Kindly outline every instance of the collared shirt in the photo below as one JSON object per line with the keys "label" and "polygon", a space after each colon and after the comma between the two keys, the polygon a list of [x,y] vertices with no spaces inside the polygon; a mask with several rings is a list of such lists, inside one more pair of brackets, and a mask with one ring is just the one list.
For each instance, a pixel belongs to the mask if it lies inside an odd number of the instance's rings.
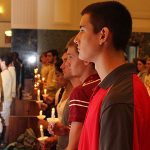
{"label": "collared shirt", "polygon": [[149,138],[150,140],[150,132],[149,128],[150,124],[150,97],[149,97],[145,87],[141,81],[136,74],[136,68],[131,64],[124,64],[114,70],[109,74],[105,78],[99,85],[99,88],[90,103],[89,106],[84,125],[82,131],[78,150],[134,150],[145,150],[149,149],[150,145]]}
{"label": "collared shirt", "polygon": [[72,122],[84,122],[85,117],[87,110],[89,104],[90,98],[95,88],[98,84],[100,82],[100,78],[99,78],[98,74],[95,74],[91,75],[79,86],[74,89],[71,94],[69,100],[70,98],[69,111],[69,120],[70,124]]}

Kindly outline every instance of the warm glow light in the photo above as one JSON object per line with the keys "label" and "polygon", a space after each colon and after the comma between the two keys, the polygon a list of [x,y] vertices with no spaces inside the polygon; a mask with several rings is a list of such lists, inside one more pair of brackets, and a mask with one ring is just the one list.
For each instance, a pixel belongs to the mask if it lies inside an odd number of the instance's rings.
{"label": "warm glow light", "polygon": [[32,55],[28,57],[28,63],[33,64],[36,62],[36,56]]}
{"label": "warm glow light", "polygon": [[11,30],[7,30],[6,32],[5,30],[5,35],[8,36],[12,36],[12,31]]}
{"label": "warm glow light", "polygon": [[3,12],[3,9],[0,5],[0,14],[4,13]]}

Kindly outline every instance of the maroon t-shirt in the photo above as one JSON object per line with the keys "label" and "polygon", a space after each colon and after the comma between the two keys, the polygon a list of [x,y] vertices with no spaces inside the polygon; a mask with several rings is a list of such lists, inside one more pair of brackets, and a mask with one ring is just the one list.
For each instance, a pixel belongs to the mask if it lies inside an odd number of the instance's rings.
{"label": "maroon t-shirt", "polygon": [[100,81],[98,74],[96,74],[89,76],[84,82],[84,83],[74,89],[71,94],[69,100],[70,100],[69,109],[69,120],[70,124],[72,122],[84,122],[85,117],[87,110],[90,99],[91,96],[95,88],[98,84]]}

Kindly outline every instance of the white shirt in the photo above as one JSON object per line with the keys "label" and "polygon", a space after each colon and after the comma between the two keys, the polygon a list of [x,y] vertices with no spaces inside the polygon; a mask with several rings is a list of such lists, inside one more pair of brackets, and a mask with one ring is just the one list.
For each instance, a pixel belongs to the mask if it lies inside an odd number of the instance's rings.
{"label": "white shirt", "polygon": [[4,70],[1,72],[2,82],[3,91],[4,101],[12,101],[12,78],[10,73],[8,69]]}
{"label": "white shirt", "polygon": [[9,66],[8,69],[11,75],[12,79],[12,97],[15,98],[16,96],[16,74],[15,67],[13,66]]}

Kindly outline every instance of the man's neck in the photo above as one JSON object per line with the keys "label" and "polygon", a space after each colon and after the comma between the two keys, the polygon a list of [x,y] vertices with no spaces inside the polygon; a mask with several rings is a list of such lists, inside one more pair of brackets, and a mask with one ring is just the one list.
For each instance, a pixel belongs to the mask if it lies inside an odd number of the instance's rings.
{"label": "man's neck", "polygon": [[115,51],[111,52],[111,50],[109,51],[112,53],[104,52],[104,53],[99,55],[99,57],[97,57],[94,63],[95,63],[95,67],[101,79],[101,81],[111,72],[118,67],[126,63],[125,60],[124,56],[123,51]]}
{"label": "man's neck", "polygon": [[70,81],[73,87],[74,88],[80,85],[81,83],[80,79],[78,77],[74,77],[70,79]]}
{"label": "man's neck", "polygon": [[80,80],[82,83],[90,76],[97,73],[97,71],[93,69],[90,68],[92,67],[87,67],[83,72],[83,73],[80,78]]}

